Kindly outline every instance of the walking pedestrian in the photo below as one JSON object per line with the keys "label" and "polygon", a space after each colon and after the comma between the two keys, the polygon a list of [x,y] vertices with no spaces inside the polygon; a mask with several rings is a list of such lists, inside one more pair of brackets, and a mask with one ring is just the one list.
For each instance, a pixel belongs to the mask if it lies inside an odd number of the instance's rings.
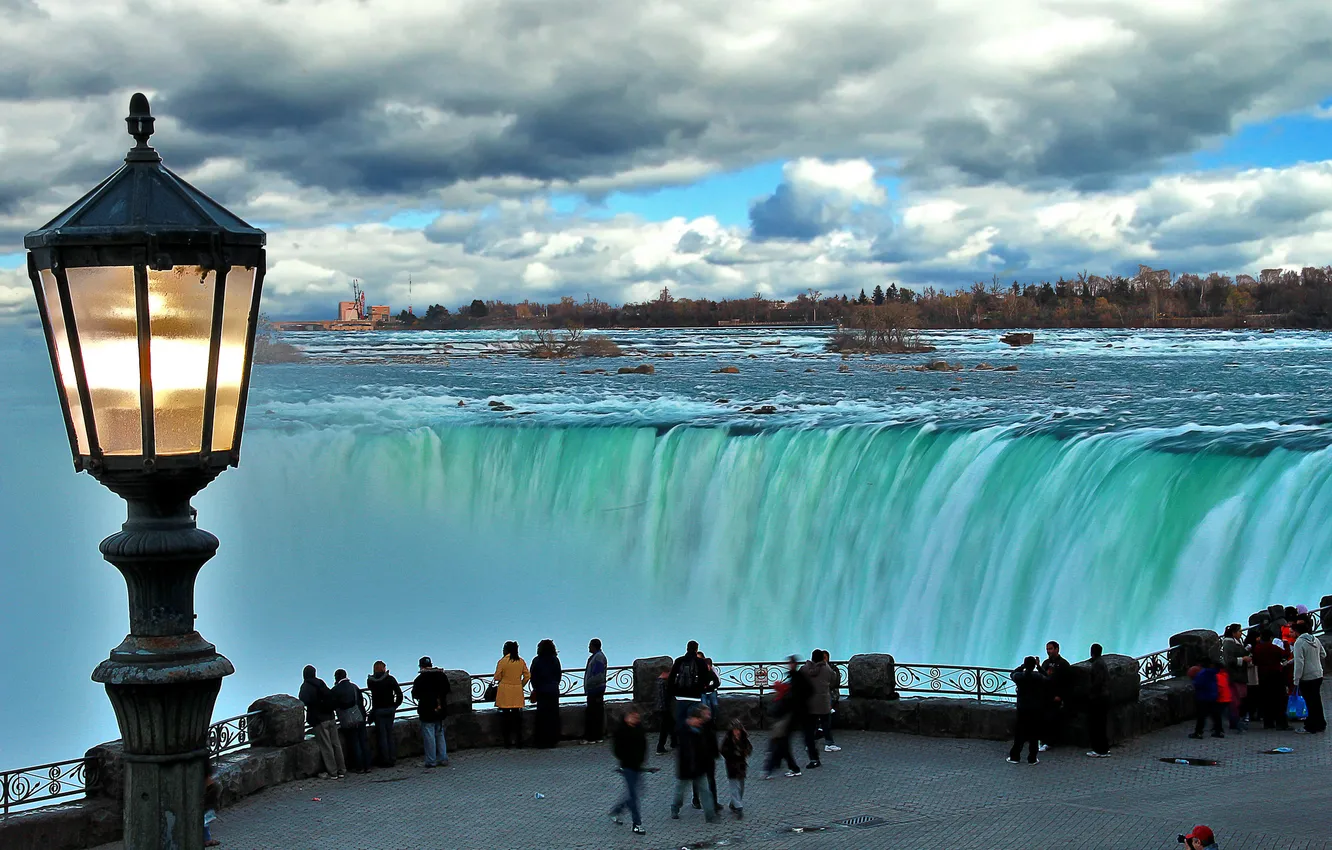
{"label": "walking pedestrian", "polygon": [[424,765],[426,769],[449,766],[445,734],[445,721],[450,686],[447,676],[443,670],[434,666],[430,656],[424,656],[419,659],[419,672],[412,686],[411,695],[416,704],[421,723],[424,751]]}
{"label": "walking pedestrian", "polygon": [[1211,659],[1206,664],[1197,666],[1189,671],[1195,688],[1196,723],[1194,732],[1188,736],[1194,739],[1202,739],[1206,719],[1211,718],[1213,727],[1212,737],[1219,738],[1225,737],[1222,727],[1220,705],[1218,701],[1219,695],[1218,675],[1220,666],[1218,661]]}
{"label": "walking pedestrian", "polygon": [[1322,733],[1327,727],[1321,696],[1321,689],[1323,681],[1323,662],[1326,657],[1326,649],[1312,634],[1310,621],[1306,618],[1296,620],[1295,629],[1298,634],[1293,647],[1294,663],[1293,677],[1299,692],[1306,699],[1307,715],[1302,733]]}
{"label": "walking pedestrian", "polygon": [[604,702],[607,680],[607,660],[602,651],[602,645],[599,639],[594,638],[589,643],[588,650],[590,654],[584,673],[584,688],[586,703],[583,738],[585,743],[601,743],[604,739],[604,731],[605,715]]}
{"label": "walking pedestrian", "polygon": [[519,655],[519,644],[515,641],[507,641],[503,647],[503,654],[497,665],[493,682],[496,686],[495,705],[500,715],[501,732],[504,748],[523,747],[522,711],[524,704],[524,688],[531,679],[527,664]]}
{"label": "walking pedestrian", "polygon": [[366,728],[366,719],[360,691],[348,678],[345,669],[337,669],[335,673],[335,684],[331,690],[340,733],[344,738],[344,751],[349,753],[352,768],[359,773],[368,773],[370,766],[368,734]]}
{"label": "walking pedestrian", "polygon": [[548,638],[538,642],[537,653],[531,666],[532,697],[536,704],[535,747],[544,748],[553,748],[557,746],[561,732],[559,709],[560,686],[563,673],[554,642]]}
{"label": "walking pedestrian", "polygon": [[803,720],[803,732],[805,745],[809,761],[808,768],[815,768],[821,765],[817,743],[817,733],[821,723],[830,726],[828,722],[832,712],[831,695],[833,673],[821,650],[816,649],[800,671],[801,676],[809,683],[810,691]]}
{"label": "walking pedestrian", "polygon": [[700,656],[697,641],[690,640],[687,645],[686,653],[674,661],[670,675],[669,686],[674,708],[674,718],[677,736],[694,709],[701,705],[703,692],[707,682],[706,664]]}
{"label": "walking pedestrian", "polygon": [[830,712],[820,720],[820,731],[825,743],[823,748],[824,752],[839,752],[842,748],[836,744],[833,737],[832,728],[840,698],[841,672],[837,666],[831,662],[829,652],[825,650],[819,650],[823,661],[828,665],[832,675],[830,686]]}
{"label": "walking pedestrian", "polygon": [[802,774],[791,750],[790,738],[793,733],[793,719],[791,685],[790,681],[781,681],[773,688],[774,698],[771,711],[774,720],[770,733],[768,752],[764,760],[763,779],[771,779],[773,772],[784,760],[788,766],[787,777],[798,777]]}
{"label": "walking pedestrian", "polygon": [[666,746],[669,740],[669,746],[673,749],[677,746],[676,723],[674,704],[671,692],[671,669],[661,671],[656,681],[656,708],[658,713],[659,731],[656,753],[660,755],[667,753]]}
{"label": "walking pedestrian", "polygon": [[403,700],[403,693],[399,683],[389,670],[385,662],[381,660],[374,663],[372,674],[367,677],[367,686],[371,694],[371,712],[376,730],[377,758],[378,764],[383,767],[393,767],[396,763],[396,739],[394,733],[394,726],[397,711]]}
{"label": "walking pedestrian", "polygon": [[317,774],[321,778],[343,779],[346,771],[343,751],[334,719],[333,695],[325,682],[317,676],[315,667],[307,664],[303,671],[303,680],[298,697],[305,706],[307,723],[313,729],[324,769]]}
{"label": "walking pedestrian", "polygon": [[1289,730],[1289,723],[1286,713],[1286,699],[1287,695],[1285,663],[1285,652],[1275,644],[1273,632],[1267,628],[1262,628],[1252,654],[1258,673],[1258,697],[1257,702],[1264,729]]}
{"label": "walking pedestrian", "polygon": [[1109,745],[1108,736],[1109,676],[1108,666],[1103,657],[1103,647],[1099,644],[1093,644],[1090,648],[1090,677],[1087,699],[1087,718],[1089,742],[1093,748],[1085,754],[1094,758],[1109,758]]}
{"label": "walking pedestrian", "polygon": [[641,716],[637,710],[630,708],[612,737],[612,751],[619,764],[619,770],[625,781],[627,795],[610,810],[611,820],[617,824],[621,823],[619,814],[627,810],[632,819],[632,830],[634,834],[646,834],[642,824],[640,801],[640,789],[647,753],[646,733],[641,723]]}
{"label": "walking pedestrian", "polygon": [[753,746],[742,723],[738,720],[733,720],[720,746],[720,754],[724,761],[729,787],[730,797],[728,805],[737,820],[743,819],[745,782],[747,775],[748,760],[753,752]]}
{"label": "walking pedestrian", "polygon": [[1039,670],[1047,678],[1043,735],[1039,748],[1039,752],[1046,752],[1050,747],[1062,745],[1066,709],[1070,687],[1071,664],[1060,653],[1060,644],[1052,640],[1046,643],[1047,658],[1041,663]]}
{"label": "walking pedestrian", "polygon": [[1047,710],[1046,701],[1046,691],[1047,677],[1037,669],[1038,659],[1034,656],[1027,656],[1022,666],[1010,674],[1016,690],[1016,719],[1014,739],[1007,761],[1012,764],[1019,764],[1023,745],[1028,746],[1028,764],[1039,764],[1038,750],[1043,718]]}
{"label": "walking pedestrian", "polygon": [[700,798],[706,821],[715,824],[717,817],[713,798],[707,791],[706,778],[713,769],[717,755],[716,739],[707,727],[710,714],[705,706],[696,704],[678,733],[677,760],[677,781],[671,807],[671,817],[677,820],[683,803],[685,789],[692,787],[694,793]]}

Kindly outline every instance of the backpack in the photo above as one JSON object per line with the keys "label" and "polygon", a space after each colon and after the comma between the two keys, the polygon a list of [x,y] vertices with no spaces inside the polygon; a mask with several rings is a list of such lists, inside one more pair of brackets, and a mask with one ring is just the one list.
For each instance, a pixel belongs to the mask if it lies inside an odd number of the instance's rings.
{"label": "backpack", "polygon": [[698,659],[689,659],[687,663],[681,665],[675,675],[674,685],[676,693],[697,691],[699,682],[698,671]]}

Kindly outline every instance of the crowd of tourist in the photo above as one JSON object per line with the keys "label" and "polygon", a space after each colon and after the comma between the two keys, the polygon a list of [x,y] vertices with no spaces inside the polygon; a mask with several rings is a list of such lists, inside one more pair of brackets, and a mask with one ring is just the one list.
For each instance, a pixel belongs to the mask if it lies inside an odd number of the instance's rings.
{"label": "crowd of tourist", "polygon": [[[1010,676],[1015,685],[1017,719],[1015,725],[1014,742],[1007,759],[1009,763],[1019,764],[1024,745],[1028,749],[1027,760],[1029,764],[1039,764],[1038,754],[1063,743],[1072,703],[1072,665],[1062,656],[1058,642],[1051,641],[1046,644],[1046,658],[1042,661],[1031,655]],[[1089,680],[1083,702],[1091,748],[1085,755],[1095,758],[1109,758],[1107,722],[1109,699],[1109,673],[1100,644],[1093,644],[1090,649]]]}

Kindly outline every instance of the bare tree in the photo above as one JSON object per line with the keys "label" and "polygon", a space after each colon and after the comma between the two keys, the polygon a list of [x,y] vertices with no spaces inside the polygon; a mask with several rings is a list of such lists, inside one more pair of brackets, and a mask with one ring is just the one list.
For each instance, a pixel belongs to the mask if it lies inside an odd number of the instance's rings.
{"label": "bare tree", "polygon": [[822,296],[822,292],[811,288],[806,290],[813,304],[813,322],[817,323],[817,313],[818,299]]}

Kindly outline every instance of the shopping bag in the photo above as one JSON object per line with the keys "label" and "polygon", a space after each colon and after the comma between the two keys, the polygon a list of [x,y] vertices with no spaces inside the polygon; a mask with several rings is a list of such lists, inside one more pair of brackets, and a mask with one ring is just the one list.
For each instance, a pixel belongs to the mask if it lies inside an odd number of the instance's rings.
{"label": "shopping bag", "polygon": [[1287,706],[1287,715],[1288,719],[1299,720],[1303,720],[1307,718],[1308,714],[1307,704],[1303,696],[1298,694],[1293,694],[1289,696]]}

